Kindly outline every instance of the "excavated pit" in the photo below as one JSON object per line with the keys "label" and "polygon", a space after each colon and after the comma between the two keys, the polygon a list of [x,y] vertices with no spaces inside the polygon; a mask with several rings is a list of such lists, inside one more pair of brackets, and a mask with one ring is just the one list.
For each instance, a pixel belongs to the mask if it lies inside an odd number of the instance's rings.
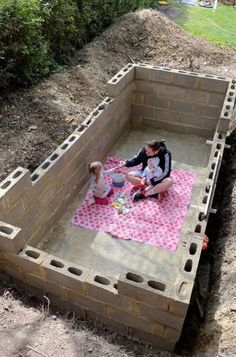
{"label": "excavated pit", "polygon": [[[202,248],[202,244],[211,208],[225,144],[225,140],[235,103],[235,80],[226,78],[142,64],[129,64],[107,83],[108,96],[70,136],[31,175],[28,170],[19,167],[0,184],[0,229],[1,269],[28,289],[40,295],[46,294],[56,304],[74,311],[82,318],[102,322],[107,326],[133,338],[173,351],[180,336],[190,300]],[[94,231],[71,225],[71,218],[85,197],[88,187],[87,164],[94,160],[104,161],[108,154],[128,158],[134,155],[146,141],[154,138],[160,140],[164,139],[173,156],[173,168],[196,172],[196,177],[176,252],[133,241],[117,239],[106,233]]]}

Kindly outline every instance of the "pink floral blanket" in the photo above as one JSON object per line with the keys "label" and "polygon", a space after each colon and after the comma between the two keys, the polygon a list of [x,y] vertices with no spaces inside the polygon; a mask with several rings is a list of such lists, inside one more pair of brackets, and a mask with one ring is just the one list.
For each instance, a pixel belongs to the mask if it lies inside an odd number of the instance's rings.
{"label": "pink floral blanket", "polygon": [[[106,206],[104,205],[88,205],[92,194],[88,193],[82,204],[77,210],[72,220],[72,224],[93,230],[102,231],[109,233],[114,237],[126,240],[133,240],[138,242],[166,248],[171,251],[175,251],[177,247],[188,206],[190,201],[192,188],[196,178],[196,172],[173,169],[172,173],[175,183],[168,191],[160,202],[155,198],[148,198],[133,202],[131,201],[132,189],[132,185],[126,181],[124,187],[114,187],[114,193],[110,198],[110,204]],[[121,160],[120,158],[108,156],[105,166],[105,170],[111,168],[117,165]],[[123,202],[124,213],[118,213],[117,204],[119,201]],[[123,168],[119,172],[128,172],[129,168]],[[107,177],[108,182],[111,182],[111,178]]]}

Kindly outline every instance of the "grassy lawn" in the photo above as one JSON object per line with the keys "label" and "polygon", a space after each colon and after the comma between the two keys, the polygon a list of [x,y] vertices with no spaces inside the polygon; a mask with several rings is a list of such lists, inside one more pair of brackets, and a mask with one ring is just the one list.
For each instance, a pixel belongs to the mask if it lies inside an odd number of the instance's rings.
{"label": "grassy lawn", "polygon": [[209,41],[215,44],[219,45],[223,47],[233,47],[236,51],[236,9],[232,6],[228,6],[219,4],[215,12],[213,9],[208,8],[179,5],[180,6],[181,14],[178,18],[174,20],[177,24],[187,31],[197,36],[203,37]]}

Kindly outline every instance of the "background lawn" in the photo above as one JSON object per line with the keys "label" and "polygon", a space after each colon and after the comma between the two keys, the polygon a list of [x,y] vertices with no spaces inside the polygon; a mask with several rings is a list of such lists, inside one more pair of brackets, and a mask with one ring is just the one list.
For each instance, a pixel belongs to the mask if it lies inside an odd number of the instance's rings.
{"label": "background lawn", "polygon": [[180,9],[180,16],[174,20],[177,24],[187,31],[197,36],[203,37],[213,43],[224,47],[228,46],[236,49],[236,9],[232,6],[228,6],[219,4],[215,12],[213,9],[196,6],[195,7],[191,6],[177,5]]}

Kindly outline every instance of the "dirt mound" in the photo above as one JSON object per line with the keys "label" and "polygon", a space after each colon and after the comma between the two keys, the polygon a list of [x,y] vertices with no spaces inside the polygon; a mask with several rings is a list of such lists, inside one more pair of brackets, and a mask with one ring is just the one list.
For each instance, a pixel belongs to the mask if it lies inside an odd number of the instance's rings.
{"label": "dirt mound", "polygon": [[123,66],[132,61],[137,62],[148,62],[180,68],[212,73],[229,74],[230,63],[235,62],[236,56],[235,52],[214,46],[203,40],[196,38],[185,32],[162,14],[154,10],[142,10],[127,15],[123,17],[110,27],[100,36],[83,48],[71,61],[71,67],[53,75],[42,83],[32,88],[14,93],[2,100],[0,114],[0,180],[7,176],[10,171],[20,165],[33,171],[76,127],[105,95],[105,82]]}

